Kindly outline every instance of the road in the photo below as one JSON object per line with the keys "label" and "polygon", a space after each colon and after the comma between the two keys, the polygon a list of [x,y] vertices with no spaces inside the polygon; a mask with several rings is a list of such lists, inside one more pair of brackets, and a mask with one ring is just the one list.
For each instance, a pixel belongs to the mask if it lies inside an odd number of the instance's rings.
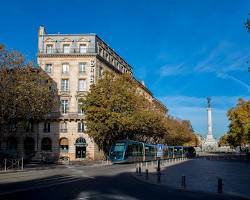
{"label": "road", "polygon": [[141,199],[145,200],[166,199],[184,200],[209,199],[223,199],[234,200],[242,198],[232,196],[218,195],[210,193],[198,192],[190,192],[182,190],[169,188],[165,186],[154,185],[138,180],[132,176],[130,172],[134,167],[134,165],[109,165],[105,166],[97,166],[93,167],[79,166],[68,166],[63,168],[59,168],[42,170],[36,170],[24,172],[4,174],[0,174],[0,200],[19,200],[23,199],[28,200],[46,200],[50,199],[71,200],[88,200],[92,199],[103,200],[134,200]]}

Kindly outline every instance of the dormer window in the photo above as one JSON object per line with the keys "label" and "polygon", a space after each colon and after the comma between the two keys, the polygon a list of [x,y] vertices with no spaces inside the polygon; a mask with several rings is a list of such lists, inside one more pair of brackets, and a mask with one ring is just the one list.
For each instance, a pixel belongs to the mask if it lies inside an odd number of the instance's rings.
{"label": "dormer window", "polygon": [[87,51],[87,49],[86,44],[80,44],[79,48],[79,52],[82,53],[86,53]]}
{"label": "dormer window", "polygon": [[47,45],[46,46],[46,53],[51,54],[49,53],[53,53],[53,45],[49,44]]}
{"label": "dormer window", "polygon": [[68,44],[64,44],[63,47],[63,53],[70,53],[70,45]]}
{"label": "dormer window", "polygon": [[99,47],[99,53],[102,57],[103,52],[102,48]]}

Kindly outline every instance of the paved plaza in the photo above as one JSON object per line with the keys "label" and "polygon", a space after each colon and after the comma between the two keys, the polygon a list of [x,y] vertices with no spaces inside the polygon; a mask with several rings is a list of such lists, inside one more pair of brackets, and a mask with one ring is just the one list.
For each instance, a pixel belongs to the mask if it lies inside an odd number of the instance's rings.
{"label": "paved plaza", "polygon": [[[184,161],[176,162],[167,162],[162,166],[161,173],[161,180],[160,184],[165,185],[176,188],[181,188],[182,176],[184,175],[186,178],[186,190],[191,191],[200,191],[216,193],[217,191],[217,184],[218,178],[222,178],[223,184],[223,192],[228,194],[232,194],[248,198],[250,198],[250,167],[250,163],[246,161],[238,162],[240,161],[221,161],[204,159],[198,158]],[[140,176],[136,175],[136,177],[144,181],[151,183],[158,184],[156,169],[156,165],[152,166],[150,163],[148,164],[149,176],[147,181],[145,177],[145,170],[147,166],[143,165],[142,170],[142,175]]]}
{"label": "paved plaza", "polygon": [[[240,200],[247,199],[237,196],[223,194],[219,195],[214,193],[185,190],[178,189],[164,185],[151,184],[137,179],[130,172],[134,170],[135,164],[130,164],[128,165],[100,165],[86,166],[78,165],[54,166],[49,169],[49,167],[28,170],[21,172],[4,173],[0,174],[0,200],[34,200],[54,199],[75,200],[95,199],[106,200],[141,200],[163,199],[186,200],[196,200],[200,199],[207,200]],[[206,160],[199,163],[196,161],[187,161],[184,163],[174,163],[177,165],[168,168],[170,174],[170,170],[172,170],[173,176],[176,170],[182,166],[186,165],[186,167],[193,166],[192,163],[196,163],[198,167],[205,164]],[[175,180],[174,175],[173,178],[173,182]],[[176,181],[176,185],[178,185],[178,181]]]}

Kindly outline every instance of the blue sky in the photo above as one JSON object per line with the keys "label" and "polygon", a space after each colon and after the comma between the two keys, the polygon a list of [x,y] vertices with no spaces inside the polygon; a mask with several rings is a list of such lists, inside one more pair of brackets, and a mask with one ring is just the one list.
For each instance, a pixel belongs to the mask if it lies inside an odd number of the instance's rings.
{"label": "blue sky", "polygon": [[1,2],[0,42],[4,43],[7,47],[19,50],[29,59],[35,60],[37,47],[37,30],[40,25],[44,25],[48,33],[96,33],[102,38],[133,66],[135,77],[140,80],[144,80],[147,86],[169,109],[171,114],[178,118],[191,120],[194,130],[206,136],[206,97],[211,95],[213,110],[213,131],[216,138],[227,131],[228,123],[226,115],[227,110],[235,105],[239,97],[250,98],[250,75],[247,71],[247,60],[250,60],[250,33],[246,32],[244,25],[250,11],[250,0],[156,0],[148,1],[144,0],[104,1],[86,1],[82,0],[60,1],[14,1],[10,0]]}

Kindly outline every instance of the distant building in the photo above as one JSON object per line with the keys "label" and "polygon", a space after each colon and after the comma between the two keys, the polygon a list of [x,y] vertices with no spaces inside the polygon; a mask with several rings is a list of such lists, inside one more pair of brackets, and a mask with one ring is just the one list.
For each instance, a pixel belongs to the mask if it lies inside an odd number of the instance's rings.
{"label": "distant building", "polygon": [[[89,90],[91,85],[96,83],[102,76],[104,71],[107,70],[120,74],[126,73],[133,76],[132,67],[108,45],[100,38],[95,34],[48,34],[43,26],[40,26],[38,33],[38,43],[37,62],[40,68],[46,72],[55,83],[58,90],[61,104],[60,109],[50,114],[45,121],[35,124],[30,125],[32,130],[26,135],[24,134],[16,136],[15,141],[6,141],[13,143],[13,149],[17,150],[19,154],[25,154],[24,141],[28,140],[29,148],[39,155],[48,155],[56,157],[67,156],[72,160],[91,159],[99,159],[103,156],[97,145],[93,141],[86,133],[86,128],[84,120],[84,116],[79,99],[83,97]],[[154,98],[152,94],[145,86],[144,82],[136,81],[138,85],[141,95],[154,102],[161,111],[166,113],[166,108],[161,102]]]}

